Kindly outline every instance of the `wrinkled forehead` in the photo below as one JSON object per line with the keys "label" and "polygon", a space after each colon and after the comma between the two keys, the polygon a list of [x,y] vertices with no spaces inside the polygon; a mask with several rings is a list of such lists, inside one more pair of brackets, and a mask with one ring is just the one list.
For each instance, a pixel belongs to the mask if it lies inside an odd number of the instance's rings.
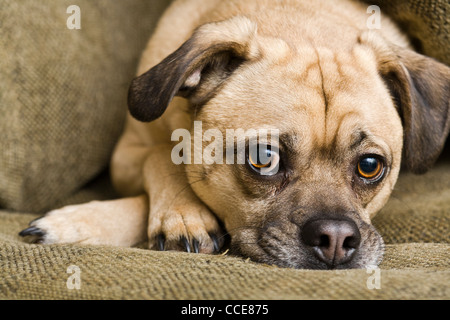
{"label": "wrinkled forehead", "polygon": [[238,70],[199,114],[199,119],[203,121],[205,127],[222,129],[235,128],[249,129],[276,128],[281,134],[294,131],[303,140],[318,141],[322,144],[331,143],[341,130],[349,133],[363,131],[379,136],[386,134],[385,127],[398,125],[399,119],[388,92],[378,74],[373,53],[363,46],[357,46],[351,51],[336,52],[326,48],[315,48],[306,46],[295,50],[290,49],[285,55],[271,59],[267,57],[244,66]]}

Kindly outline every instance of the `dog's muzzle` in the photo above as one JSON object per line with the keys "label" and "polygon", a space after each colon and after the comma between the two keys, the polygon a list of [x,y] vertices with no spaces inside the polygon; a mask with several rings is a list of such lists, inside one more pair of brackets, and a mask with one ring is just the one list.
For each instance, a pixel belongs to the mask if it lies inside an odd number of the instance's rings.
{"label": "dog's muzzle", "polygon": [[261,226],[256,227],[252,226],[241,228],[234,228],[235,232],[231,236],[231,244],[230,249],[233,254],[249,257],[253,260],[282,267],[309,269],[320,269],[324,270],[339,269],[365,268],[377,265],[381,262],[384,250],[384,243],[380,235],[372,225],[365,222],[353,211],[347,211],[336,213],[318,213],[312,209],[310,212],[295,211],[290,214],[282,216],[275,216],[271,219],[266,220]]}

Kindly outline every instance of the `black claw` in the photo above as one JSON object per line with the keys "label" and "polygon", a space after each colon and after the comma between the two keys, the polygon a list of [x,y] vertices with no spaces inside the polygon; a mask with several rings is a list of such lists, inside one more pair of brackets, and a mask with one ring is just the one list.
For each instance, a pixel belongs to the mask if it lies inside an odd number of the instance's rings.
{"label": "black claw", "polygon": [[37,236],[41,237],[45,235],[45,233],[40,229],[36,227],[30,227],[23,230],[18,235],[23,237],[31,235],[32,236]]}
{"label": "black claw", "polygon": [[220,250],[219,242],[217,236],[215,234],[211,233],[209,233],[210,238],[212,239],[214,248],[214,252],[219,252]]}
{"label": "black claw", "polygon": [[199,241],[195,239],[193,239],[192,243],[193,241],[193,245],[194,251],[196,253],[199,253]]}
{"label": "black claw", "polygon": [[157,239],[158,247],[159,251],[165,251],[165,236],[163,234],[159,234],[157,237]]}
{"label": "black claw", "polygon": [[187,252],[190,253],[191,253],[191,247],[189,242],[186,237],[183,236],[181,239],[182,243],[183,242]]}

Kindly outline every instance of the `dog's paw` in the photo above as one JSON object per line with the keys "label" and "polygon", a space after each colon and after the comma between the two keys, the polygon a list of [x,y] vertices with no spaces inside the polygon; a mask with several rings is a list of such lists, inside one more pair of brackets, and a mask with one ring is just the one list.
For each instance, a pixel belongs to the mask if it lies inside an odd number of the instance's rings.
{"label": "dog's paw", "polygon": [[206,206],[199,202],[193,202],[188,205],[185,204],[181,205],[171,206],[163,213],[150,212],[148,234],[149,248],[153,250],[166,251],[175,250],[196,253],[219,253],[225,242],[225,236],[219,224],[217,219]]}
{"label": "dog's paw", "polygon": [[130,198],[107,201],[95,201],[88,203],[77,205],[68,206],[49,212],[43,217],[30,222],[30,226],[19,233],[20,236],[24,237],[32,243],[53,244],[65,244],[70,243],[99,245],[132,246],[145,240],[146,238],[146,229],[148,214],[148,201],[146,197],[142,197]]}
{"label": "dog's paw", "polygon": [[19,235],[27,238],[25,239],[32,243],[48,244],[63,243],[77,243],[92,239],[95,234],[95,232],[90,224],[88,219],[82,219],[87,217],[87,215],[80,216],[77,212],[88,209],[92,209],[92,203],[89,208],[86,205],[80,209],[80,206],[69,206],[49,212],[44,216],[35,220],[31,221],[29,227],[21,231]]}

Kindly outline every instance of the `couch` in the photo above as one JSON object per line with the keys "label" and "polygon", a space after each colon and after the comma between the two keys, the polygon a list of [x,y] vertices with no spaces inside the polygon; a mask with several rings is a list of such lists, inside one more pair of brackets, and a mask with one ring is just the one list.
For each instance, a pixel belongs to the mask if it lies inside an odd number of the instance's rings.
{"label": "couch", "polygon": [[[66,11],[73,1],[3,0],[0,11],[0,290],[0,299],[149,299],[156,300],[329,299],[450,299],[450,147],[446,150],[432,170],[421,176],[403,172],[388,204],[372,221],[386,243],[384,258],[378,270],[297,270],[261,264],[223,252],[217,255],[192,254],[180,252],[158,252],[145,249],[145,243],[133,248],[72,245],[38,245],[25,242],[17,235],[29,222],[47,211],[64,205],[118,197],[109,180],[108,161],[122,129],[126,112],[126,93],[139,61],[139,57],[160,15],[170,2],[163,0],[95,1],[77,0],[81,15],[81,29],[67,29],[67,21],[72,15]],[[382,11],[391,15],[410,36],[418,50],[450,65],[450,4],[445,1],[398,1],[368,1],[380,6]],[[73,276],[78,271],[78,286]]]}

